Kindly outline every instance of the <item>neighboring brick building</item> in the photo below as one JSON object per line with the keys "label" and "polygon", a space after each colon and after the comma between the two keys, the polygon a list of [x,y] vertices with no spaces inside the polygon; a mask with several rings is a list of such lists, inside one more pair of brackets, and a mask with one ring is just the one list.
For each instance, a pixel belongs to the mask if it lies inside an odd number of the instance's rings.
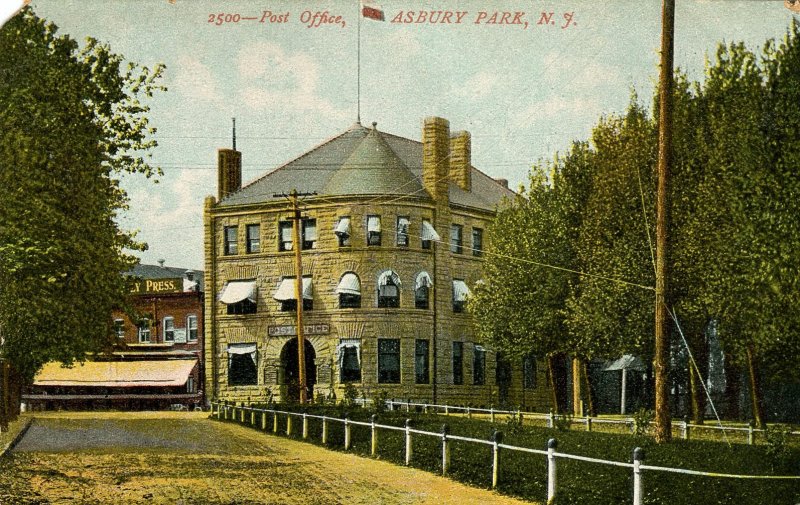
{"label": "neighboring brick building", "polygon": [[98,355],[91,361],[67,369],[56,363],[48,363],[35,379],[33,385],[22,399],[34,408],[52,409],[57,408],[90,409],[94,408],[147,409],[161,409],[180,404],[190,408],[204,405],[203,384],[203,327],[204,321],[203,272],[164,266],[163,261],[158,265],[137,265],[128,275],[135,278],[130,301],[137,318],[133,319],[120,311],[113,314],[118,347],[111,355]]}
{"label": "neighboring brick building", "polygon": [[486,229],[503,199],[514,195],[505,182],[492,179],[471,166],[471,140],[467,131],[450,135],[448,121],[429,117],[424,124],[422,143],[358,124],[248,185],[241,188],[241,153],[233,149],[219,149],[219,200],[209,196],[205,203],[206,311],[206,390],[210,399],[255,402],[292,397],[298,373],[291,204],[281,195],[294,191],[316,193],[301,200],[305,350],[308,381],[315,397],[341,397],[344,383],[354,383],[368,398],[383,390],[391,397],[476,405],[507,403],[545,408],[548,400],[543,372],[532,359],[526,365],[501,363],[498,377],[496,355],[478,341],[464,303],[471,287],[480,280]]}

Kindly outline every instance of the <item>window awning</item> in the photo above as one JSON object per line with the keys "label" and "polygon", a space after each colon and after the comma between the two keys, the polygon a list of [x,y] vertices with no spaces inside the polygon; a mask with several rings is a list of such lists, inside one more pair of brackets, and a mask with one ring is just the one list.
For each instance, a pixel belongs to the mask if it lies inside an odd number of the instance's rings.
{"label": "window awning", "polygon": [[475,344],[474,346],[474,350],[477,352],[486,352],[486,349],[482,346],[478,344]]}
{"label": "window awning", "polygon": [[59,362],[48,362],[34,378],[34,386],[67,386],[90,387],[159,387],[184,386],[198,363],[196,359],[174,359],[170,360],[159,360],[86,362],[82,364],[77,364],[71,368],[63,368]]}
{"label": "window awning", "polygon": [[415,287],[415,291],[421,288],[421,287],[425,287],[429,288],[433,285],[431,278],[427,272],[423,271],[418,274],[416,278]]}
{"label": "window awning", "polygon": [[399,288],[401,285],[399,277],[394,271],[388,270],[380,274],[378,281],[378,287],[386,286],[391,284]]}
{"label": "window awning", "polygon": [[427,241],[439,241],[442,239],[433,227],[430,222],[426,221],[422,221],[422,232],[421,236],[422,240]]}
{"label": "window awning", "polygon": [[[296,299],[295,294],[295,278],[291,277],[282,279],[280,284],[273,297],[276,300],[281,301],[292,300]],[[302,279],[303,284],[302,288],[303,292],[303,298],[308,300],[313,299],[312,290],[312,280],[309,276]]]}
{"label": "window awning", "polygon": [[339,367],[341,368],[343,364],[346,349],[355,349],[359,367],[361,366],[360,343],[360,339],[341,339],[340,343],[337,346],[337,359]]}
{"label": "window awning", "polygon": [[219,296],[219,301],[226,304],[234,304],[247,299],[254,303],[256,302],[256,290],[257,290],[255,281],[229,281],[224,286]]}
{"label": "window awning", "polygon": [[471,294],[471,292],[466,284],[463,280],[453,280],[453,297],[454,301],[461,302],[466,301],[467,297]]}
{"label": "window awning", "polygon": [[369,216],[367,222],[367,232],[373,232],[380,233],[381,229],[380,216]]}
{"label": "window awning", "polygon": [[343,217],[339,219],[339,220],[333,232],[338,236],[345,238],[350,236],[350,217]]}
{"label": "window awning", "polygon": [[358,277],[355,273],[349,272],[343,275],[335,291],[338,294],[345,294],[360,295],[360,281]]}
{"label": "window awning", "polygon": [[238,344],[229,344],[227,351],[229,355],[229,365],[233,358],[234,355],[249,355],[253,362],[253,363],[257,365],[257,347],[255,343],[240,343]]}
{"label": "window awning", "polygon": [[410,221],[408,218],[404,217],[399,217],[398,220],[397,229],[398,227],[398,233],[405,234],[407,234],[409,229]]}

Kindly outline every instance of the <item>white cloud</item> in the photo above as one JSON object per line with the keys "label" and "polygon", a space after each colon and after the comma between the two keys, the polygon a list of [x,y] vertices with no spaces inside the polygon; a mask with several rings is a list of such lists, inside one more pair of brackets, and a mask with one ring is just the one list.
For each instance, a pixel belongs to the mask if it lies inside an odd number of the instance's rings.
{"label": "white cloud", "polygon": [[497,87],[501,82],[499,75],[487,70],[482,70],[472,76],[463,83],[453,83],[453,94],[470,100],[479,100],[497,91]]}
{"label": "white cloud", "polygon": [[173,79],[169,86],[189,100],[195,102],[219,102],[222,98],[218,87],[217,80],[212,71],[195,56],[184,54],[178,57],[178,66]]}

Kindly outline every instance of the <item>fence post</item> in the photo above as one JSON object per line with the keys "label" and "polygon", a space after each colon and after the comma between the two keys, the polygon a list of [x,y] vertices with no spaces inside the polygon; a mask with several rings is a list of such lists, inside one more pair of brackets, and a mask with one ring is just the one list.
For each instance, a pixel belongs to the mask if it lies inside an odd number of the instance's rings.
{"label": "fence post", "polygon": [[443,424],[441,429],[442,437],[442,475],[447,475],[449,469],[450,463],[450,449],[449,442],[447,437],[449,433],[449,427],[445,424]]}
{"label": "fence post", "polygon": [[278,433],[278,413],[277,411],[273,411],[273,431],[274,433]]}
{"label": "fence post", "polygon": [[748,445],[753,445],[754,443],[754,422],[750,421],[748,425]]}
{"label": "fence post", "polygon": [[687,415],[685,418],[684,416],[683,424],[682,429],[683,427],[682,437],[684,440],[688,440],[690,438],[690,434],[689,419]]}
{"label": "fence post", "polygon": [[325,416],[323,416],[322,421],[322,444],[325,445],[327,444],[328,427],[328,423],[327,422],[328,418]]}
{"label": "fence post", "polygon": [[303,439],[307,439],[308,437],[308,423],[307,414],[303,412],[303,422],[302,435]]}
{"label": "fence post", "polygon": [[633,505],[642,505],[643,497],[643,484],[641,472],[641,463],[645,458],[644,450],[638,447],[633,450],[633,482],[634,486],[633,495]]}
{"label": "fence post", "polygon": [[547,428],[553,428],[554,426],[554,413],[552,409],[550,409],[547,421]]}
{"label": "fence post", "polygon": [[493,447],[492,488],[495,489],[497,488],[499,479],[499,454],[500,450],[499,445],[502,442],[503,434],[502,432],[495,430],[492,437]]}
{"label": "fence post", "polygon": [[344,423],[344,449],[347,450],[351,447],[351,427],[349,423],[349,414],[345,414]]}
{"label": "fence post", "polygon": [[254,426],[256,425],[255,417],[256,417],[255,409],[251,410],[251,425]]}
{"label": "fence post", "polygon": [[592,430],[592,418],[588,416],[586,418],[586,430],[587,432],[591,432]]}
{"label": "fence post", "polygon": [[267,411],[262,409],[261,414],[261,422],[262,426],[261,427],[263,431],[266,431],[267,427]]}
{"label": "fence post", "polygon": [[373,414],[371,417],[371,455],[376,457],[378,448],[378,432],[376,426],[377,414]]}
{"label": "fence post", "polygon": [[411,424],[411,419],[406,419],[405,426],[405,465],[409,467],[412,457],[412,435],[410,430]]}
{"label": "fence post", "polygon": [[246,409],[243,405],[240,411],[240,421],[241,423],[245,423],[245,415]]}
{"label": "fence post", "polygon": [[292,418],[291,413],[288,413],[287,415],[286,436],[291,436],[292,430]]}
{"label": "fence post", "polygon": [[471,410],[469,406],[467,406],[466,409],[467,416],[470,420],[472,417]]}
{"label": "fence post", "polygon": [[548,440],[547,447],[548,472],[547,493],[547,501],[548,505],[553,504],[556,496],[556,477],[557,479],[556,467],[555,450],[557,447],[557,441],[554,437]]}
{"label": "fence post", "polygon": [[410,412],[410,405],[411,401],[409,397],[406,402],[406,412]]}
{"label": "fence post", "polygon": [[493,407],[494,406],[490,406],[490,419],[491,423],[495,423],[495,413]]}
{"label": "fence post", "polygon": [[444,410],[445,415],[449,415],[449,406],[447,405],[445,405]]}

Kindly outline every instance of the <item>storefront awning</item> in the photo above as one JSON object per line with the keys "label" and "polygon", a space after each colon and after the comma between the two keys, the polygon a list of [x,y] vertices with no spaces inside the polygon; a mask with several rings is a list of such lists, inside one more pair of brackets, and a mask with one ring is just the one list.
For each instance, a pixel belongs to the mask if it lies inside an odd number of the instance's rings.
{"label": "storefront awning", "polygon": [[257,290],[255,281],[248,280],[250,281],[230,281],[225,284],[219,296],[219,301],[226,304],[233,304],[238,303],[247,299],[256,304],[256,292]]}
{"label": "storefront awning", "polygon": [[177,359],[172,360],[111,361],[105,362],[86,362],[82,364],[77,364],[71,368],[63,368],[60,363],[54,362],[47,363],[34,379],[34,386],[68,386],[91,387],[159,387],[184,386],[198,362],[194,359]]}
{"label": "storefront awning", "polygon": [[[273,297],[275,300],[282,301],[292,300],[296,299],[295,292],[295,278],[291,277],[288,277],[281,280],[281,282]],[[312,279],[309,277],[304,277],[302,280],[303,299],[309,300],[313,299],[312,290]]]}
{"label": "storefront awning", "polygon": [[433,227],[430,222],[426,221],[422,221],[422,232],[421,237],[423,241],[439,241],[442,239]]}
{"label": "storefront awning", "polygon": [[358,277],[355,273],[349,272],[343,275],[335,291],[338,294],[345,294],[360,295],[360,281]]}
{"label": "storefront awning", "polygon": [[466,301],[467,298],[471,293],[466,283],[462,280],[453,280],[453,297],[454,301],[461,302]]}

